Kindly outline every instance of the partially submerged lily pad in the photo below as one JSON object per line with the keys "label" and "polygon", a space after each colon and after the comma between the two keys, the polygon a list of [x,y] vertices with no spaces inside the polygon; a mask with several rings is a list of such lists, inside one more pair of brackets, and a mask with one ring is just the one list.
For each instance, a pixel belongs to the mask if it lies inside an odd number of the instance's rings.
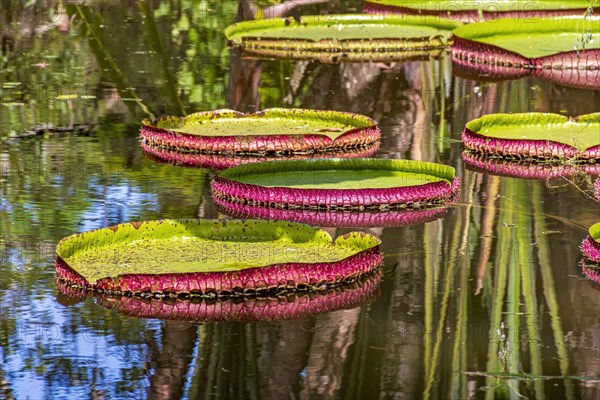
{"label": "partially submerged lily pad", "polygon": [[[136,296],[116,296],[103,293],[94,293],[94,300],[104,307],[115,310],[122,314],[140,318],[156,318],[160,319],[199,322],[231,321],[242,322],[298,319],[333,311],[354,308],[371,301],[377,297],[382,274],[379,268],[351,282],[344,283],[334,288],[319,288],[313,291],[299,291],[291,293],[280,293],[274,292],[256,293],[252,296],[246,296],[242,299],[234,297],[211,300],[199,298],[179,298],[175,300]],[[84,289],[74,288],[62,281],[56,280],[61,304],[70,305],[85,300],[90,293]]]}
{"label": "partially submerged lily pad", "polygon": [[596,263],[600,263],[600,221],[590,227],[588,237],[582,242],[582,251],[585,257],[590,260]]}
{"label": "partially submerged lily pad", "polygon": [[428,207],[443,204],[452,198],[458,190],[459,182],[452,167],[433,163],[407,160],[372,159],[329,159],[327,160],[293,161],[280,161],[257,164],[246,164],[231,168],[220,173],[212,182],[212,193],[216,203],[224,209],[236,212],[236,204],[288,210],[334,210],[338,211],[359,210],[387,210]]}
{"label": "partially submerged lily pad", "polygon": [[600,160],[600,113],[587,114],[576,118],[571,118],[556,114],[536,113],[521,113],[519,114],[490,114],[468,122],[462,136],[465,147],[471,151],[492,156],[518,159],[550,161],[596,162]]}
{"label": "partially submerged lily pad", "polygon": [[487,2],[480,0],[462,0],[458,1],[436,0],[407,1],[403,0],[366,0],[364,12],[369,13],[396,13],[406,15],[438,16],[465,22],[503,18],[537,18],[547,16],[582,15],[590,5],[589,0],[544,0],[524,1],[520,0]]}
{"label": "partially submerged lily pad", "polygon": [[240,155],[295,154],[326,153],[346,149],[359,149],[379,141],[380,133],[375,121],[365,116],[345,112],[295,109],[274,108],[265,110],[252,114],[245,114],[231,110],[218,110],[191,114],[185,117],[163,117],[154,122],[144,120],[140,132],[144,146],[190,153]]}
{"label": "partially submerged lily pad", "polygon": [[267,19],[241,22],[230,26],[224,32],[233,45],[242,47],[246,54],[265,57],[296,59],[317,59],[327,62],[354,61],[374,61],[397,60],[409,58],[426,58],[439,55],[449,44],[450,31],[456,27],[457,23],[436,18],[349,14],[345,15],[325,15],[303,16],[299,22],[293,19]]}
{"label": "partially submerged lily pad", "polygon": [[[283,156],[273,155],[269,156],[236,154],[231,155],[195,153],[183,152],[152,146],[142,142],[141,146],[146,156],[155,162],[193,168],[206,168],[214,170],[222,170],[242,164],[251,163],[259,163],[278,160]],[[362,158],[369,157],[375,154],[380,146],[380,141],[360,147],[344,149],[327,152],[320,152],[309,154],[298,154],[289,156],[285,156],[285,160],[306,160],[316,158]]]}
{"label": "partially submerged lily pad", "polygon": [[520,160],[508,160],[475,153],[467,150],[462,153],[462,158],[467,168],[474,171],[489,173],[495,175],[514,177],[525,179],[533,179],[544,180],[572,176],[583,173],[593,175],[600,174],[600,164],[560,163],[538,162],[531,162]]}
{"label": "partially submerged lily pad", "polygon": [[504,75],[521,74],[526,70],[534,75],[574,83],[578,81],[588,84],[599,81],[598,75],[600,70],[600,40],[588,40],[595,37],[600,33],[600,18],[564,17],[562,18],[537,18],[529,20],[521,20],[509,18],[460,26],[453,31],[454,39],[452,47],[452,57],[455,64],[470,66],[474,66],[483,72],[497,73],[499,67]]}
{"label": "partially submerged lily pad", "polygon": [[57,257],[55,265],[58,277],[73,285],[109,293],[151,293],[163,295],[183,294],[215,297],[232,294],[274,289],[291,290],[322,285],[334,285],[353,279],[374,269],[380,264],[379,240],[372,236],[356,232],[339,237],[334,242],[326,231],[304,225],[281,221],[199,220],[163,220],[135,223],[128,223],[78,234],[63,239],[57,246]]}

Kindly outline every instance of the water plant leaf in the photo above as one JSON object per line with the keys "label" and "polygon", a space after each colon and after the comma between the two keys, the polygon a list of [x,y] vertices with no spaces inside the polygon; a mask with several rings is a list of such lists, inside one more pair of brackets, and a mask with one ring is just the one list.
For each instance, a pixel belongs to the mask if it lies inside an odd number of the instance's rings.
{"label": "water plant leaf", "polygon": [[366,0],[365,5],[365,13],[374,13],[388,12],[412,15],[438,15],[467,22],[482,19],[501,18],[505,17],[518,18],[565,15],[582,15],[591,3],[586,0],[563,0],[513,1],[486,2],[479,0],[450,1],[426,0],[418,2],[401,0]]}
{"label": "water plant leaf", "polygon": [[[600,19],[593,17],[584,18],[570,17],[560,18],[538,18],[524,20],[509,18],[460,26],[453,31],[454,39],[452,55],[454,61],[470,64],[483,64],[516,68],[548,70],[552,69],[563,70],[589,70],[598,71],[598,56],[600,52],[600,44],[598,40],[591,40],[600,33]],[[594,77],[586,76],[585,80],[594,81]]]}
{"label": "water plant leaf", "polygon": [[436,18],[423,18],[376,15],[349,14],[345,15],[325,15],[303,16],[300,21],[285,19],[273,19],[246,21],[229,26],[224,32],[233,45],[239,46],[253,54],[272,57],[295,58],[318,58],[333,61],[383,59],[397,59],[428,50],[445,48],[449,43],[450,30],[456,27],[457,23]]}
{"label": "water plant leaf", "polygon": [[226,209],[228,204],[236,203],[290,209],[372,209],[385,210],[397,208],[418,207],[443,203],[455,194],[459,185],[454,168],[439,164],[408,160],[368,159],[329,159],[325,160],[295,161],[279,161],[257,164],[242,165],[226,170],[214,179],[212,183],[213,196],[218,204]]}
{"label": "water plant leaf", "polygon": [[572,118],[556,114],[542,113],[519,113],[515,114],[490,114],[468,122],[462,136],[465,147],[472,151],[492,155],[542,160],[575,159],[586,161],[600,160],[600,113],[595,113]]}
{"label": "water plant leaf", "polygon": [[291,287],[329,283],[334,284],[363,274],[377,267],[381,259],[378,238],[356,232],[340,237],[333,244],[328,232],[305,225],[279,221],[201,220],[162,220],[117,225],[67,237],[58,244],[56,268],[58,276],[69,283],[84,287],[112,292],[207,293],[265,289],[278,286]]}
{"label": "water plant leaf", "polygon": [[375,121],[366,116],[344,112],[298,109],[273,108],[249,115],[226,109],[192,114],[185,117],[177,117],[169,116],[161,118],[154,122],[144,120],[139,134],[147,146],[171,149],[183,152],[208,153],[208,154],[231,153],[243,154],[285,152],[323,152],[367,146],[377,141],[381,135]]}

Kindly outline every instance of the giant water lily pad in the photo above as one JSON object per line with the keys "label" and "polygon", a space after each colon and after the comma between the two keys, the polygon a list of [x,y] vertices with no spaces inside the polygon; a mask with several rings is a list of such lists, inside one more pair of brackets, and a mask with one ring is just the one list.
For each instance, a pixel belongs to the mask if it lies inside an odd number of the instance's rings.
{"label": "giant water lily pad", "polygon": [[458,1],[434,0],[409,1],[405,0],[366,0],[365,5],[365,13],[397,13],[407,15],[437,16],[467,22],[500,18],[537,18],[545,16],[582,15],[591,4],[586,0],[540,0],[528,1],[516,0],[487,2],[480,0],[462,0]]}
{"label": "giant water lily pad", "polygon": [[425,207],[444,203],[454,196],[458,189],[459,182],[452,167],[438,164],[408,160],[362,159],[345,160],[341,159],[297,161],[280,161],[257,164],[246,164],[231,168],[220,173],[212,182],[212,192],[216,203],[226,210],[230,209],[235,212],[235,204],[294,210],[387,210]]}
{"label": "giant water lily pad", "polygon": [[273,288],[293,289],[325,284],[333,285],[369,272],[378,266],[381,261],[378,238],[356,232],[337,238],[334,243],[327,232],[305,225],[279,221],[201,220],[162,220],[136,223],[128,223],[74,235],[64,239],[57,245],[57,258],[55,266],[58,277],[73,285],[111,293],[139,293],[182,294],[211,296],[265,290]]}
{"label": "giant water lily pad", "polygon": [[241,22],[230,26],[224,32],[233,45],[240,46],[249,55],[279,58],[302,59],[316,59],[333,62],[346,61],[369,61],[396,60],[408,58],[424,58],[437,55],[449,45],[450,31],[458,25],[451,21],[444,21],[438,18],[421,18],[400,16],[360,15],[326,15],[304,16],[298,21],[291,19],[267,19]]}
{"label": "giant water lily pad", "polygon": [[209,154],[253,154],[257,155],[274,154],[301,154],[338,151],[342,149],[362,148],[378,141],[380,134],[375,121],[365,116],[345,112],[274,108],[251,114],[245,114],[231,110],[219,110],[192,114],[185,117],[163,117],[154,122],[144,121],[140,133],[144,144],[151,147],[175,150],[181,152]]}
{"label": "giant water lily pad", "polygon": [[582,250],[584,255],[590,260],[596,263],[600,263],[600,221],[590,227],[588,237],[584,241],[582,245]]}
{"label": "giant water lily pad", "polygon": [[487,115],[467,123],[462,135],[462,139],[466,148],[472,151],[492,156],[550,161],[568,160],[582,162],[593,162],[600,161],[600,113],[595,113],[572,118],[556,114],[536,113],[521,113],[519,114],[495,114]]}
{"label": "giant water lily pad", "polygon": [[[176,300],[156,298],[148,296],[116,296],[103,293],[93,293],[96,303],[125,315],[141,318],[153,318],[194,322],[233,321],[239,322],[283,320],[304,318],[337,310],[354,308],[371,301],[378,296],[382,272],[378,269],[351,282],[347,282],[333,288],[327,287],[318,287],[312,291],[254,293],[243,297],[223,297],[213,300],[183,296],[179,296]],[[85,300],[90,292],[84,289],[75,288],[57,279],[59,294],[58,302],[65,305],[71,305]]]}
{"label": "giant water lily pad", "polygon": [[600,18],[564,17],[562,18],[537,18],[529,20],[517,20],[510,18],[461,26],[453,31],[454,41],[452,48],[452,57],[455,64],[467,69],[471,68],[479,70],[483,74],[487,73],[504,76],[522,76],[527,72],[531,74],[574,86],[597,87],[600,82],[600,40],[595,39],[600,33]]}
{"label": "giant water lily pad", "polygon": [[[184,152],[150,145],[142,141],[141,146],[146,157],[158,163],[168,164],[193,168],[206,168],[214,170],[222,170],[242,164],[251,163],[261,163],[267,161],[274,161],[282,159],[282,155],[273,154],[269,155],[237,154],[212,154]],[[378,140],[373,143],[358,147],[354,147],[324,152],[318,152],[307,154],[302,154],[296,153],[292,155],[286,155],[284,159],[305,160],[319,158],[364,158],[374,155],[380,147],[380,142]]]}

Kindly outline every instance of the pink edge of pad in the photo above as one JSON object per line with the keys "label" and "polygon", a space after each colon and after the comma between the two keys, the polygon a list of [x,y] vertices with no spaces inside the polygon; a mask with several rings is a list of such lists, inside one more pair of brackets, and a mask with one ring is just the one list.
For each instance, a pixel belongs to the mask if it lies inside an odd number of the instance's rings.
{"label": "pink edge of pad", "polygon": [[548,140],[526,140],[495,138],[482,135],[465,128],[462,134],[462,140],[464,145],[469,149],[484,154],[531,158],[546,160],[570,159],[577,158],[587,160],[595,159],[600,156],[600,146],[596,146],[589,148],[582,152],[569,145]]}
{"label": "pink edge of pad", "polygon": [[143,318],[153,318],[188,321],[265,321],[279,319],[297,319],[336,310],[356,307],[369,301],[377,295],[382,275],[380,271],[375,271],[372,276],[363,281],[358,282],[329,291],[303,295],[295,298],[291,301],[271,298],[251,298],[240,301],[218,300],[214,302],[178,300],[174,302],[168,302],[158,299],[142,299],[135,297],[120,297],[116,302],[114,297],[101,294],[94,294],[95,299],[104,307],[116,310],[123,314]]}
{"label": "pink edge of pad", "polygon": [[600,244],[589,235],[583,242],[581,246],[582,251],[585,256],[589,259],[597,263],[600,263]]}
{"label": "pink edge of pad", "polygon": [[[379,4],[366,1],[363,12],[367,14],[391,14],[414,15],[424,15],[439,16],[448,19],[464,22],[476,22],[480,21],[479,10],[473,10],[428,10],[397,6]],[[501,18],[516,18],[521,19],[525,18],[552,17],[579,15],[585,13],[586,9],[554,10],[523,9],[521,10],[516,10],[495,12],[485,11],[481,14],[484,20],[491,20]],[[419,4],[415,2],[412,4]]]}
{"label": "pink edge of pad", "polygon": [[[600,178],[598,178],[595,180],[594,187],[594,194],[596,198],[596,199],[600,200]],[[600,172],[597,173],[600,175]]]}
{"label": "pink edge of pad", "polygon": [[456,194],[460,186],[459,178],[454,178],[453,183],[449,184],[445,181],[434,182],[421,185],[383,189],[295,189],[282,187],[270,188],[236,182],[217,176],[211,183],[213,192],[218,195],[214,197],[227,196],[267,204],[272,207],[278,204],[292,204],[300,206],[356,207],[377,206],[383,204],[401,204],[415,202],[437,200],[446,200]]}
{"label": "pink edge of pad", "polygon": [[241,153],[258,152],[293,152],[316,151],[327,151],[336,149],[365,146],[380,139],[380,130],[376,125],[368,127],[351,129],[338,137],[335,141],[324,135],[309,134],[301,135],[272,135],[241,137],[235,136],[197,136],[179,133],[151,126],[143,125],[140,129],[140,136],[152,145],[165,147],[210,153],[216,153],[237,152]]}
{"label": "pink edge of pad", "polygon": [[586,278],[590,279],[596,283],[600,284],[600,266],[597,268],[587,266],[584,260],[579,264],[582,268],[582,272]]}
{"label": "pink edge of pad", "polygon": [[458,37],[455,36],[451,49],[452,61],[464,65],[469,65],[485,67],[486,65],[490,66],[495,65],[501,65],[505,67],[505,73],[509,74],[510,69],[532,69],[533,67],[531,60],[516,53],[497,46]]}
{"label": "pink edge of pad", "polygon": [[187,167],[202,168],[206,168],[214,170],[222,170],[243,164],[280,160],[311,159],[340,157],[338,158],[366,158],[375,154],[378,150],[380,146],[380,141],[375,141],[374,143],[346,151],[342,150],[336,150],[329,152],[322,152],[306,155],[280,156],[238,155],[226,155],[179,152],[175,150],[169,150],[147,144],[143,142],[140,144],[146,156],[153,161],[161,163],[165,163]]}
{"label": "pink edge of pad", "polygon": [[600,164],[555,164],[531,162],[527,163],[493,158],[489,159],[484,156],[478,154],[474,154],[465,150],[462,154],[462,158],[468,169],[478,172],[489,173],[496,175],[515,177],[525,179],[535,179],[542,180],[570,176],[580,173],[586,173],[592,175],[596,175],[600,174]]}
{"label": "pink edge of pad", "polygon": [[433,221],[442,218],[448,211],[447,207],[440,207],[421,210],[409,211],[367,212],[346,212],[303,210],[290,210],[247,205],[225,201],[219,198],[214,198],[218,210],[223,213],[237,218],[268,219],[283,220],[302,223],[324,227],[392,227],[414,225]]}
{"label": "pink edge of pad", "polygon": [[[260,290],[288,284],[292,280],[295,287],[302,285],[310,286],[321,283],[337,283],[343,279],[351,279],[366,274],[379,266],[382,261],[382,257],[379,245],[360,252],[338,262],[329,262],[309,264],[301,263],[294,263],[276,264],[258,268],[251,268],[239,271],[198,273],[138,274],[125,274],[112,278],[107,277],[98,280],[92,285],[58,256],[54,265],[59,278],[75,285],[92,289],[111,292],[191,293],[196,292],[206,293],[249,289]],[[341,279],[330,280],[332,272]]]}

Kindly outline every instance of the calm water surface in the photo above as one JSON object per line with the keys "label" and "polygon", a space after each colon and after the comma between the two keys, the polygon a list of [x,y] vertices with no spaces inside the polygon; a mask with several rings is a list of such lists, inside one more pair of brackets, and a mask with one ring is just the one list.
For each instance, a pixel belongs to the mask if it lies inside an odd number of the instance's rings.
{"label": "calm water surface", "polygon": [[[460,132],[467,121],[486,113],[537,111],[577,115],[600,110],[600,91],[570,88],[533,78],[494,83],[478,82],[454,77],[450,59],[421,62],[330,64],[298,61],[248,60],[228,48],[221,30],[236,18],[237,1],[106,2],[78,5],[2,3],[0,142],[0,398],[33,399],[88,398],[375,398],[492,399],[499,398],[596,399],[600,397],[600,286],[582,277],[580,245],[588,227],[600,219],[600,208],[590,195],[595,176],[585,174],[545,180],[510,178],[467,169],[461,158]],[[181,114],[226,107],[248,112],[273,106],[326,108],[367,114],[380,122],[383,142],[375,157],[434,161],[454,166],[462,180],[461,201],[438,220],[412,226],[360,228],[381,238],[385,255],[382,279],[348,289],[346,300],[302,314],[269,314],[268,321],[178,321],[135,317],[119,311],[117,299],[60,296],[54,280],[53,260],[56,243],[66,235],[128,221],[164,218],[219,218],[209,192],[211,171],[157,163],[142,154],[137,137],[140,120],[164,114]],[[266,305],[298,307],[344,294],[333,291],[325,296],[251,303],[247,307],[261,311]],[[80,128],[80,134],[48,134],[14,140],[45,125]],[[305,9],[306,13],[361,10],[361,2],[344,2],[344,8],[331,5]],[[326,228],[334,237],[352,229]],[[233,304],[204,304],[223,311]]]}

